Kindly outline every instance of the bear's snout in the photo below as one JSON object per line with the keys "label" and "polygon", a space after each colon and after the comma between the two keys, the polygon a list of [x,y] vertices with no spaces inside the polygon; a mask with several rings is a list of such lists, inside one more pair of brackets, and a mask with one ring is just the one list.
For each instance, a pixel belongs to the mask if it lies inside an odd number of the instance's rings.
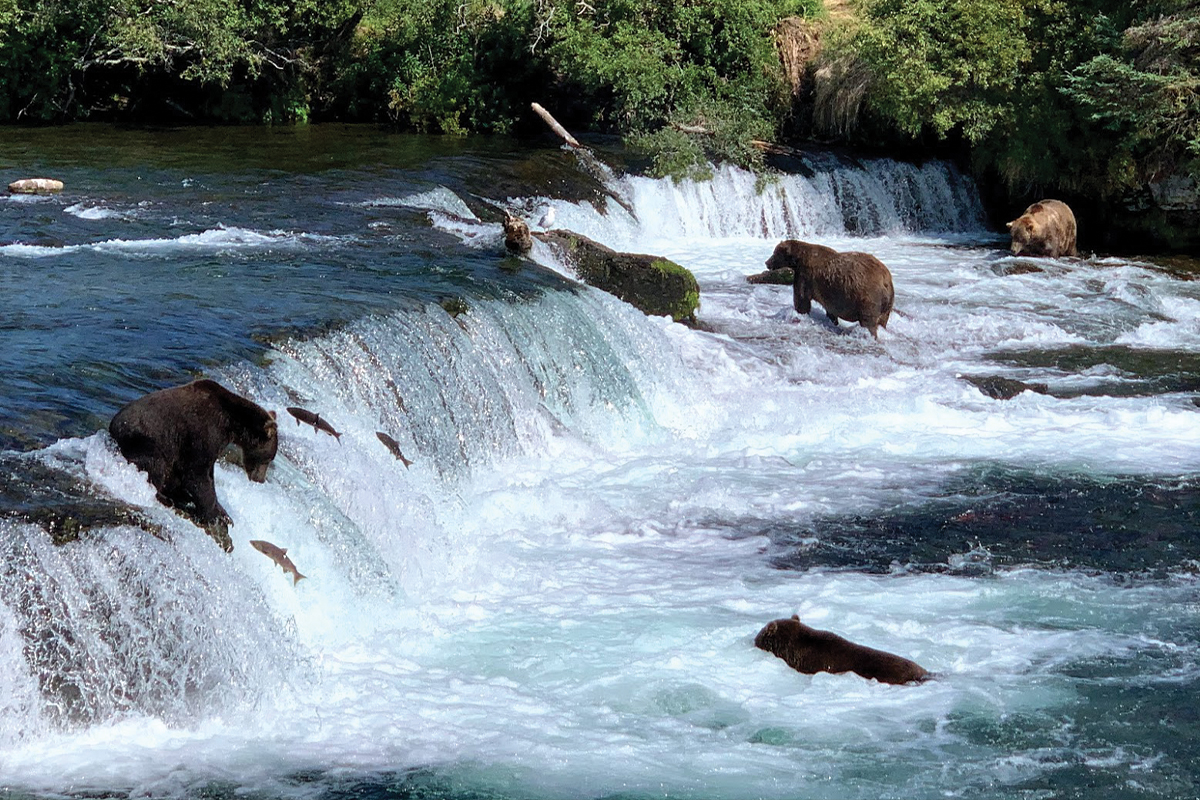
{"label": "bear's snout", "polygon": [[246,473],[250,480],[259,483],[265,483],[268,468],[270,462],[265,462],[255,465],[246,464]]}

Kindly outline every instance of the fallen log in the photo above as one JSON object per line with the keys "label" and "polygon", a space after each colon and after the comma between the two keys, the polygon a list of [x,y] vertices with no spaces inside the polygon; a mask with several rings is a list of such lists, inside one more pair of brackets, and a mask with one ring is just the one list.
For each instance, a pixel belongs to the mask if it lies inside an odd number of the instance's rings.
{"label": "fallen log", "polygon": [[569,145],[574,148],[581,148],[583,147],[546,109],[536,102],[532,102],[531,107],[547,124],[547,125]]}
{"label": "fallen log", "polygon": [[531,107],[564,142],[572,149],[584,170],[600,182],[605,193],[621,206],[632,216],[637,216],[630,202],[611,187],[612,170],[601,162],[591,150],[580,143],[540,104],[532,102]]}

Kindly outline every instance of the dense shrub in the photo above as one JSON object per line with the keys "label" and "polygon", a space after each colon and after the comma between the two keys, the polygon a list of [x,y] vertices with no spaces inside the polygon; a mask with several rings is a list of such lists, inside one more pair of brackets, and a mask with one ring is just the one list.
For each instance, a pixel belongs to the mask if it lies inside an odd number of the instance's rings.
{"label": "dense shrub", "polygon": [[678,175],[692,171],[711,157],[753,166],[762,157],[750,143],[755,138],[772,138],[788,110],[790,96],[784,90],[780,61],[770,33],[785,16],[818,14],[821,3],[802,0],[665,0],[655,3],[630,0],[599,0],[591,6],[567,0],[542,5],[549,35],[548,51],[553,69],[561,81],[594,100],[592,123],[633,135],[633,140],[659,154],[655,164],[660,172]]}
{"label": "dense shrub", "polygon": [[748,140],[773,135],[786,109],[771,31],[782,17],[818,12],[821,0],[271,0],[0,0],[0,120],[63,120],[93,115],[112,117],[182,113],[196,118],[235,121],[300,121],[310,118],[387,121],[406,129],[441,133],[512,132],[534,99],[561,110],[564,120],[588,129],[627,135],[662,152],[661,169],[679,172],[708,156],[753,163],[756,153]]}
{"label": "dense shrub", "polygon": [[979,171],[994,175],[1016,192],[1053,188],[1074,192],[1112,194],[1132,188],[1168,167],[1191,169],[1200,153],[1200,109],[1197,105],[1200,65],[1197,61],[1198,4],[1193,0],[1167,0],[1134,3],[1118,0],[861,0],[859,24],[836,44],[842,57],[863,61],[870,76],[865,102],[866,123],[889,127],[910,137],[961,140],[969,146]]}
{"label": "dense shrub", "polygon": [[248,108],[241,121],[288,118],[303,118],[307,113],[306,84],[314,72],[318,55],[357,13],[353,0],[180,0],[168,3],[155,0],[0,0],[0,121],[64,121],[91,115],[155,117],[170,108],[185,115],[209,117],[226,102],[223,93],[260,95],[254,111]]}

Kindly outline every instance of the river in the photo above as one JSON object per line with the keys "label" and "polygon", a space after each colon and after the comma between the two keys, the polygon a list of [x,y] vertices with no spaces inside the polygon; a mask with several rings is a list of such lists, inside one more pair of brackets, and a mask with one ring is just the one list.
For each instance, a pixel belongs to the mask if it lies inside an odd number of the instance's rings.
{"label": "river", "polygon": [[[0,798],[427,798],[1144,798],[1194,796],[1200,776],[1200,289],[1194,261],[1102,255],[1036,260],[1010,257],[1002,226],[986,221],[974,185],[951,165],[812,154],[766,182],[728,167],[703,184],[639,177],[616,149],[603,152],[613,171],[592,171],[553,144],[397,135],[359,126],[141,131],[85,125],[0,133],[0,175],[63,179],[62,195],[0,199]],[[167,509],[107,436],[107,420],[130,399],[199,376],[212,377],[280,414],[281,446],[265,484],[252,484],[233,463],[217,464],[217,495],[234,520],[232,554]],[[570,266],[539,242],[528,260],[504,254],[498,206],[625,250],[669,256],[695,273],[702,291],[696,328],[652,317],[574,280]],[[877,254],[895,275],[897,313],[876,341],[859,327],[793,311],[789,287],[747,282],[785,237]],[[911,658],[937,674],[923,685],[891,686],[848,675],[801,675],[752,644],[765,622],[794,614],[814,626]],[[93,524],[67,544],[53,545],[47,523],[65,503],[138,512]],[[248,543],[259,538],[283,546],[306,579],[296,583]],[[318,410],[340,439],[293,421],[286,406]],[[978,387],[996,377],[1035,388],[1001,400]],[[380,444],[380,430],[395,438],[411,467]]]}

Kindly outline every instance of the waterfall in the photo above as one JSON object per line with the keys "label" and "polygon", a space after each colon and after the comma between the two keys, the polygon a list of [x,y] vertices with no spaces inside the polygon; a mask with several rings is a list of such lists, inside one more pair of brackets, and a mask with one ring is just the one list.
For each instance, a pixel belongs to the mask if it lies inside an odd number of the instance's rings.
{"label": "waterfall", "polygon": [[65,546],[55,546],[37,525],[0,521],[0,650],[8,658],[21,653],[23,663],[6,664],[0,688],[0,709],[8,723],[1,738],[18,740],[46,728],[93,724],[133,713],[179,722],[215,713],[255,696],[295,665],[296,654],[285,624],[262,614],[262,596],[246,578],[221,569],[218,552],[205,537],[178,535],[167,543],[135,527],[109,528]]}
{"label": "waterfall", "polygon": [[[339,605],[397,602],[436,583],[458,580],[455,554],[472,545],[455,534],[456,486],[478,471],[545,448],[556,435],[622,439],[653,434],[658,394],[682,380],[677,355],[664,341],[663,326],[600,291],[569,286],[521,297],[467,298],[468,310],[454,318],[437,304],[355,322],[320,337],[279,341],[261,364],[238,363],[221,369],[214,377],[279,414],[282,442],[267,485],[249,484],[235,464],[217,464],[218,494],[235,519],[233,557],[218,550],[203,532],[156,504],[144,476],[122,460],[105,431],[21,457],[74,472],[113,498],[139,507],[162,525],[162,540],[131,524],[101,527],[59,547],[35,524],[0,519],[0,653],[8,660],[0,686],[0,711],[20,723],[5,732],[17,740],[48,728],[78,727],[140,714],[181,723],[254,701],[303,667],[293,631],[251,575],[252,568],[275,569],[244,543],[253,537],[308,547],[304,568],[324,569],[323,593]],[[316,410],[339,429],[340,440],[297,423],[284,409],[298,405]],[[376,437],[381,430],[396,440],[413,466],[405,467]]]}
{"label": "waterfall", "polygon": [[801,171],[760,176],[733,166],[715,167],[711,180],[673,180],[633,176],[618,178],[620,193],[631,199],[634,216],[613,202],[601,212],[589,205],[557,204],[557,225],[596,238],[618,248],[639,242],[704,238],[786,238],[978,233],[986,228],[985,215],[973,182],[949,162],[931,161],[920,164],[884,159],[851,160],[827,153],[815,153],[803,158]]}

